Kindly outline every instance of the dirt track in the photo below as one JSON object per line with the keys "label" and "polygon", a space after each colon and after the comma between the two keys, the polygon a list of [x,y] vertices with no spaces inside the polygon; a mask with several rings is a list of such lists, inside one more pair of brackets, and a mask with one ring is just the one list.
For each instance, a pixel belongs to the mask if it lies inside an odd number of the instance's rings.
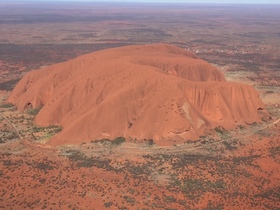
{"label": "dirt track", "polygon": [[[170,154],[186,152],[192,152],[196,150],[205,148],[207,146],[218,144],[222,141],[227,142],[231,141],[235,139],[244,139],[249,137],[253,135],[257,132],[265,129],[273,125],[276,125],[280,120],[278,119],[274,121],[257,129],[253,129],[249,134],[236,136],[225,139],[219,140],[205,144],[195,144],[197,145],[184,144],[173,146],[159,146],[155,145],[153,146],[141,145],[133,143],[125,143],[119,146],[115,147],[106,147],[104,146],[91,148],[90,151],[98,154],[106,152],[112,153],[112,152],[120,154],[134,155],[149,154],[153,153],[154,154],[158,154],[163,153]],[[26,146],[36,148],[48,150],[59,151],[66,148],[73,148],[73,146],[60,147],[53,147],[46,144],[34,143],[24,138],[17,129],[15,125],[0,112],[0,116],[11,126],[16,133],[20,140],[22,144]]]}
{"label": "dirt track", "polygon": [[[97,152],[97,153],[101,152],[106,151],[116,152],[124,154],[133,154],[137,155],[144,154],[148,154],[152,153],[155,154],[162,153],[164,149],[164,153],[170,154],[175,153],[190,152],[195,151],[195,150],[204,148],[206,146],[217,144],[218,144],[222,141],[228,141],[226,142],[236,139],[244,139],[249,137],[256,133],[255,132],[263,130],[273,125],[277,124],[280,120],[280,119],[277,119],[277,120],[273,122],[258,129],[255,129],[248,134],[246,135],[239,136],[235,136],[230,138],[217,141],[208,143],[205,145],[200,145],[192,146],[188,144],[184,144],[173,146],[151,146],[153,147],[145,146],[139,146],[138,144],[128,143],[123,144],[117,147],[107,148],[103,147],[95,148],[91,149],[92,152]],[[0,116],[11,126],[18,136],[20,140],[25,146],[42,149],[58,151],[60,150],[56,147],[54,147],[47,145],[36,143],[32,143],[32,142],[25,139],[24,139],[13,123],[8,119],[1,113],[0,112]]]}
{"label": "dirt track", "polygon": [[24,138],[23,137],[12,122],[8,119],[0,112],[0,116],[11,126],[16,133],[20,140],[22,144],[24,144],[26,146],[36,148],[52,150],[57,150],[56,148],[52,147],[51,147],[48,145],[44,145],[36,143],[33,143]]}

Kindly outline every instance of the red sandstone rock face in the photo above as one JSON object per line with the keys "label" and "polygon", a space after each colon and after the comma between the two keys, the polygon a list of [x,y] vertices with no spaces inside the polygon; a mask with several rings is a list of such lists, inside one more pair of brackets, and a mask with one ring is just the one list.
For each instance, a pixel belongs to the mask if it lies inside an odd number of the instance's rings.
{"label": "red sandstone rock face", "polygon": [[118,136],[130,137],[140,139],[153,139],[158,143],[165,142],[169,139],[176,139],[180,140],[195,139],[209,130],[219,126],[229,129],[241,124],[248,124],[261,120],[257,110],[265,108],[257,93],[251,86],[232,82],[226,82],[223,74],[210,64],[198,58],[193,54],[183,49],[171,45],[161,44],[154,45],[131,46],[105,50],[85,55],[72,60],[35,71],[26,74],[11,93],[7,101],[16,104],[19,109],[24,110],[30,103],[33,108],[42,107],[36,118],[35,122],[40,125],[63,125],[63,130],[49,142],[54,145],[72,144],[105,138],[113,139]]}

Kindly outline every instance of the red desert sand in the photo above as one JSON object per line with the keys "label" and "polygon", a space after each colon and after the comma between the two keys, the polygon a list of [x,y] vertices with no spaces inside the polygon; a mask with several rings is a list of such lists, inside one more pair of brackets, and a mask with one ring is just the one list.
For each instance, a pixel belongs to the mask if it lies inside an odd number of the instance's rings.
{"label": "red desert sand", "polygon": [[217,126],[221,126],[227,129],[232,129],[239,125],[250,124],[261,120],[260,110],[266,110],[256,90],[251,86],[235,82],[227,82],[223,74],[215,67],[200,59],[194,54],[178,47],[165,44],[152,44],[154,45],[130,46],[104,50],[84,55],[72,60],[27,73],[17,85],[8,98],[8,102],[15,104],[19,110],[41,108],[35,119],[35,123],[42,126],[55,125],[63,126],[63,130],[51,139],[49,143],[53,145],[74,144],[107,138],[113,139],[119,136],[136,139],[152,139],[158,144],[164,144],[175,139],[180,142],[198,139],[200,135],[206,134]]}

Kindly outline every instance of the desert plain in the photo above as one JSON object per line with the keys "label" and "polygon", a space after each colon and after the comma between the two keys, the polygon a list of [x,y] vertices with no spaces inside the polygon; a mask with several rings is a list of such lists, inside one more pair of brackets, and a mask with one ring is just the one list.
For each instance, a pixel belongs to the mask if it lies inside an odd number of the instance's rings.
{"label": "desert plain", "polygon": [[[5,209],[280,209],[280,130],[279,126],[280,86],[280,53],[279,6],[237,5],[152,4],[112,3],[41,3],[30,2],[26,3],[0,3],[0,96],[1,102],[0,111],[0,208]],[[97,124],[81,123],[70,126],[69,140],[63,133],[62,120],[55,123],[40,102],[27,108],[24,99],[12,101],[12,97],[21,98],[12,90],[17,91],[16,84],[26,84],[21,79],[33,70],[45,72],[64,64],[71,65],[72,60],[89,57],[93,53],[101,54],[101,50],[130,49],[135,46],[154,45],[161,47],[155,55],[163,51],[162,46],[172,46],[172,52],[177,48],[191,56],[208,62],[214,68],[217,75],[223,75],[227,82],[236,82],[249,85],[258,93],[262,107],[258,110],[253,110],[249,117],[256,113],[259,117],[243,121],[240,116],[240,125],[209,127],[207,132],[176,140],[160,141],[160,138],[153,138],[148,134],[142,138],[127,138],[116,132],[114,138],[87,138],[84,131],[71,133],[72,129],[85,127],[94,130]],[[159,78],[164,81],[177,80],[176,76],[180,70],[167,65],[165,74]],[[165,64],[161,59],[154,61],[149,48],[146,57],[134,59],[134,63],[149,59],[153,65]],[[138,127],[138,132],[145,132],[155,126],[147,118],[148,125]],[[124,129],[114,117],[116,126],[110,122],[110,129],[117,128]],[[76,102],[70,100],[62,103],[73,108]],[[163,102],[174,96],[174,91],[169,95],[165,95]],[[168,118],[168,114],[166,119],[176,124],[179,118]],[[127,129],[133,129],[134,124],[127,123]],[[129,101],[121,101],[116,104],[129,104],[131,97]],[[105,114],[109,111],[103,109],[96,112]],[[152,101],[143,112],[158,101]],[[120,88],[126,85],[117,80]],[[129,87],[133,87],[136,83],[133,79]],[[140,93],[145,95],[153,87]],[[98,69],[103,72],[106,66],[102,66]],[[124,66],[118,63],[117,70]],[[117,101],[110,101],[109,105]]]}

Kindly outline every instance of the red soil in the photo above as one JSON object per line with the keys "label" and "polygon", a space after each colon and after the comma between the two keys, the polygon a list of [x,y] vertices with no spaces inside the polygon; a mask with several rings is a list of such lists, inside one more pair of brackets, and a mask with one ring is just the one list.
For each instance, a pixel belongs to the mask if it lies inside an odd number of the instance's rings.
{"label": "red soil", "polygon": [[226,82],[222,73],[208,63],[200,59],[193,54],[183,49],[170,45],[159,44],[155,45],[131,46],[105,50],[85,55],[69,61],[51,66],[43,69],[27,73],[11,93],[8,102],[16,104],[19,110],[42,107],[35,120],[37,124],[45,126],[50,125],[63,125],[63,130],[49,142],[54,145],[72,144],[105,138],[113,139],[118,136],[123,136],[127,138],[148,139],[154,139],[157,144],[173,144],[174,139],[178,142],[188,139],[196,139],[210,130],[218,126],[230,129],[243,124],[250,124],[261,120],[259,110],[264,110],[265,108],[256,91],[251,86],[234,82]]}
{"label": "red soil", "polygon": [[[134,158],[127,157],[116,149],[111,153],[106,149],[100,154],[89,158],[82,158],[78,160],[65,158],[63,149],[56,152],[48,150],[35,150],[30,147],[26,147],[17,141],[12,141],[5,144],[0,144],[0,174],[2,181],[0,185],[0,206],[4,209],[59,209],[156,209],[218,209],[279,209],[280,205],[278,196],[279,188],[279,161],[279,138],[273,135],[273,137],[260,139],[253,136],[247,138],[248,142],[237,144],[237,150],[221,150],[211,153],[204,149],[197,153],[192,154],[188,152],[171,154],[166,150],[159,154],[152,152],[148,155],[143,156],[134,154]],[[80,147],[82,151],[91,144]],[[254,148],[253,152],[250,148]]]}

